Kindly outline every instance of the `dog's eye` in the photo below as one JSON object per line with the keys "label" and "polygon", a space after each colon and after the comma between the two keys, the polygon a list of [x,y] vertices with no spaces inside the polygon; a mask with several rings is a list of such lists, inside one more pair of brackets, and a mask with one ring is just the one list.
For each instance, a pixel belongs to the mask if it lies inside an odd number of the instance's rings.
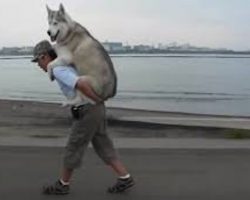
{"label": "dog's eye", "polygon": [[53,22],[54,27],[55,26],[59,24],[57,22]]}

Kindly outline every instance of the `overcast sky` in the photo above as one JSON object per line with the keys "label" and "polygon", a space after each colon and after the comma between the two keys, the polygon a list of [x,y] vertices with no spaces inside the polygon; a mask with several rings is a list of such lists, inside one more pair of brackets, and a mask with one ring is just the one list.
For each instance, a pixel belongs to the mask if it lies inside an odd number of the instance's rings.
{"label": "overcast sky", "polygon": [[171,42],[176,42],[180,44],[187,43],[198,46],[205,46],[215,48],[223,47],[238,50],[250,50],[250,0],[0,0],[0,25],[1,29],[0,38],[0,48],[4,46],[28,46],[33,45],[38,41],[42,39],[49,39],[46,33],[48,27],[46,5],[47,4],[53,9],[58,9],[59,3],[62,2],[70,16],[88,29],[92,34],[96,38],[100,41],[119,41],[133,45],[142,43],[151,45],[160,43],[167,44]]}

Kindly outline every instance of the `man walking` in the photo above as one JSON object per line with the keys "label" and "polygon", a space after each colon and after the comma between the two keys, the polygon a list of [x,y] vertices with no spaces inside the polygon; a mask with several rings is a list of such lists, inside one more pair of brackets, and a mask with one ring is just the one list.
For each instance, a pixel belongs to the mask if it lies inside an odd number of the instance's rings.
{"label": "man walking", "polygon": [[[124,165],[119,159],[116,151],[114,148],[113,143],[106,131],[106,116],[105,105],[101,98],[96,95],[96,94],[85,80],[78,76],[76,69],[72,66],[60,66],[53,68],[52,72],[54,77],[66,98],[71,99],[76,95],[76,90],[78,90],[95,102],[95,104],[91,103],[84,99],[71,107],[71,111],[73,119],[72,129],[65,150],[63,161],[63,165],[60,178],[54,183],[43,187],[43,194],[68,194],[70,190],[70,184],[71,178],[75,169],[81,166],[83,156],[90,142],[91,142],[96,152],[101,159],[114,170],[118,177],[117,181],[115,184],[108,188],[108,192],[113,193],[118,193],[123,192],[134,185],[134,181]],[[36,62],[46,73],[48,64],[56,58],[57,56],[51,45],[47,40],[43,40],[36,45],[34,49],[32,62]]]}

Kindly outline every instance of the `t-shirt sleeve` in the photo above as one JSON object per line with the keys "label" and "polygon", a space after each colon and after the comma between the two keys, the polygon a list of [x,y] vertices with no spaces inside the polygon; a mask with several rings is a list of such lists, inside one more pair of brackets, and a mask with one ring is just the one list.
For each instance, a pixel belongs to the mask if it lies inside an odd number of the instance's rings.
{"label": "t-shirt sleeve", "polygon": [[74,68],[66,66],[60,66],[53,68],[53,74],[55,78],[69,87],[69,88],[74,89],[79,78],[79,77],[76,72]]}

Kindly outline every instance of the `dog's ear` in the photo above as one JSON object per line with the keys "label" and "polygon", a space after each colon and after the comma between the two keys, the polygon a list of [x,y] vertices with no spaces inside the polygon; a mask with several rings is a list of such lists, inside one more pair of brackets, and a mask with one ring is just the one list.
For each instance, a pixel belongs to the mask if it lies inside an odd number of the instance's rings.
{"label": "dog's ear", "polygon": [[50,15],[51,11],[51,10],[47,4],[46,3],[46,7],[48,15]]}
{"label": "dog's ear", "polygon": [[59,8],[59,13],[63,15],[65,14],[65,10],[63,5],[64,4],[60,3]]}

